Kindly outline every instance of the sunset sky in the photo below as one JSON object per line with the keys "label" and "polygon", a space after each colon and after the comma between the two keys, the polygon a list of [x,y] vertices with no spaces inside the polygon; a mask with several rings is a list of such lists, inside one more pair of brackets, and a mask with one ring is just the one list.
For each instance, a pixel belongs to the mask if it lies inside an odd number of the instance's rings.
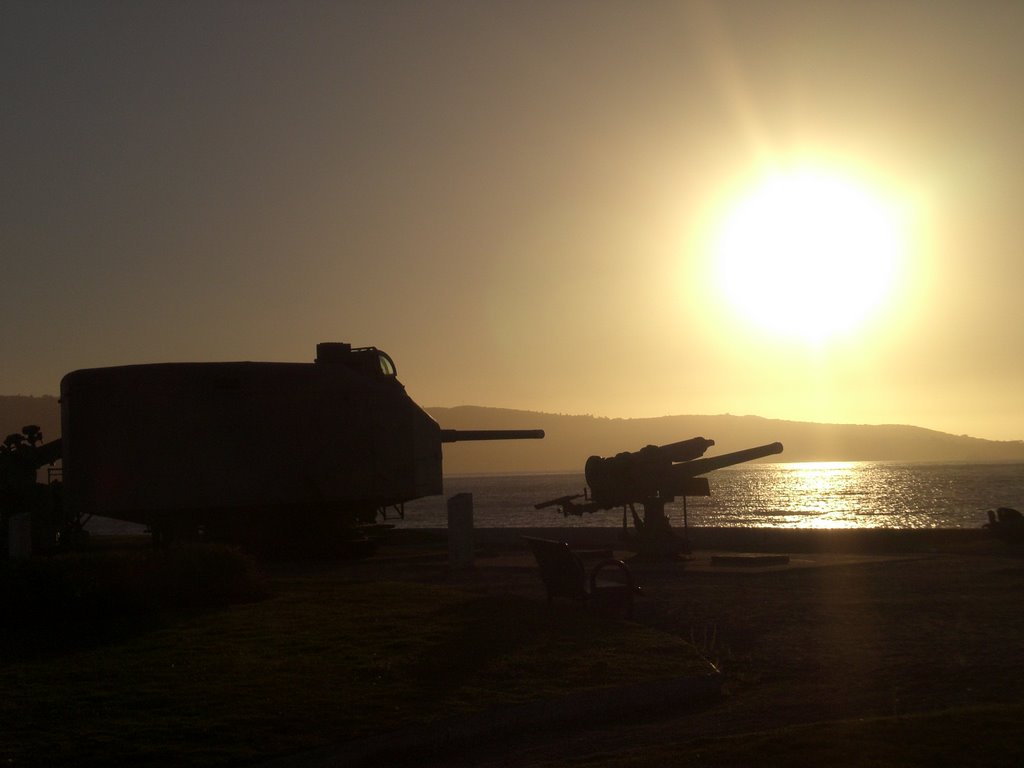
{"label": "sunset sky", "polygon": [[311,361],[319,340],[377,346],[390,353],[411,396],[427,407],[469,404],[610,417],[730,413],[809,421],[909,424],[992,439],[1024,439],[1024,2],[596,2],[283,2],[60,2],[4,0],[0,4],[2,335],[0,339],[0,394],[56,394],[62,374],[78,368],[165,361],[250,360]]}

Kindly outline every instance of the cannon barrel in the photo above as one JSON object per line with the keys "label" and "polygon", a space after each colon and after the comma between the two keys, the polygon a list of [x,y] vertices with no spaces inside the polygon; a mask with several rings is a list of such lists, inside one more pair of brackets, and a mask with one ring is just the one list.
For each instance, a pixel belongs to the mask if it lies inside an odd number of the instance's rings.
{"label": "cannon barrel", "polygon": [[629,484],[643,484],[649,486],[657,483],[676,462],[688,462],[702,456],[710,446],[714,445],[715,441],[701,437],[695,437],[690,439],[658,446],[649,445],[634,452],[623,452],[611,457],[592,456],[587,459],[585,466],[585,475],[587,482],[601,495],[599,488],[607,487],[611,484],[623,487]]}
{"label": "cannon barrel", "polygon": [[445,443],[451,443],[465,441],[508,440],[529,439],[542,439],[545,435],[544,430],[469,430],[441,429],[440,434],[440,442]]}
{"label": "cannon barrel", "polygon": [[34,459],[37,469],[47,465],[54,463],[62,458],[62,441],[60,437],[54,440],[41,445],[37,447],[34,455]]}
{"label": "cannon barrel", "polygon": [[701,437],[696,437],[689,439],[656,447],[658,452],[664,459],[674,462],[690,461],[702,456],[708,448],[715,445],[715,441]]}
{"label": "cannon barrel", "polygon": [[718,469],[780,453],[783,451],[783,445],[779,442],[772,443],[712,457],[697,459],[673,465],[672,470],[673,476],[680,478],[696,477]]}
{"label": "cannon barrel", "polygon": [[703,438],[692,439],[662,446],[648,446],[636,452],[618,454],[610,459],[592,455],[585,464],[585,478],[591,490],[594,501],[599,507],[606,508],[651,498],[665,498],[677,495],[708,495],[707,483],[694,481],[698,477],[714,470],[779,453],[784,449],[781,443],[774,443],[707,458],[681,458],[700,456],[714,442]]}

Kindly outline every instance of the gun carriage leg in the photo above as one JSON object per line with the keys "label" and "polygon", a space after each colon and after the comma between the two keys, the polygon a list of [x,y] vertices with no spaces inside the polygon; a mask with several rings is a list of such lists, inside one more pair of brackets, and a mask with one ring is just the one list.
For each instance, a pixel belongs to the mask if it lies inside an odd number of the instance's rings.
{"label": "gun carriage leg", "polygon": [[691,552],[686,534],[679,536],[671,526],[665,511],[666,499],[651,499],[643,502],[644,513],[642,525],[636,520],[638,558],[651,561],[680,559]]}

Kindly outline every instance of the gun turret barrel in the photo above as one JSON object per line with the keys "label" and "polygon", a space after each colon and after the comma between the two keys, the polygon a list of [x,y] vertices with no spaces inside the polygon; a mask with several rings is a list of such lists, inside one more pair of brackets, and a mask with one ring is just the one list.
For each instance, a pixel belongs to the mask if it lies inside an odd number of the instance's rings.
{"label": "gun turret barrel", "polygon": [[466,441],[509,440],[530,439],[542,439],[545,435],[544,430],[467,430],[441,429],[440,434],[440,442],[447,443]]}
{"label": "gun turret barrel", "polygon": [[718,469],[780,453],[783,451],[783,445],[779,442],[772,443],[717,456],[697,459],[673,465],[672,474],[676,477],[696,477]]}

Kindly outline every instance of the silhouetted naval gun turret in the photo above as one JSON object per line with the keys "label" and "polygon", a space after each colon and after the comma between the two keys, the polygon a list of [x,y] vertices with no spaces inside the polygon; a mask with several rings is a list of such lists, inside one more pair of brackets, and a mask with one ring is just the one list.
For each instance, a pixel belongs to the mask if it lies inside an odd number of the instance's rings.
{"label": "silhouetted naval gun turret", "polygon": [[[704,474],[722,468],[780,453],[784,447],[778,442],[712,457],[701,458],[714,441],[700,437],[690,439],[660,446],[649,445],[635,452],[624,452],[611,457],[590,456],[585,463],[585,477],[589,490],[581,494],[565,496],[534,505],[537,510],[556,506],[566,515],[576,515],[623,507],[623,524],[625,529],[625,510],[630,510],[637,533],[636,542],[640,554],[651,558],[672,557],[690,550],[685,534],[680,538],[674,532],[665,513],[665,505],[680,496],[684,502],[684,531],[687,525],[685,500],[687,496],[710,496],[710,486]],[[635,504],[642,504],[644,511],[642,519],[636,512]]]}
{"label": "silhouetted naval gun turret", "polygon": [[542,430],[444,431],[404,390],[390,356],[374,347],[354,348],[344,343],[320,343],[314,363],[235,362],[150,364],[80,370],[67,374],[61,382],[63,476],[68,513],[79,521],[93,514],[148,525],[156,538],[189,536],[201,529],[207,538],[240,542],[266,550],[288,545],[305,549],[351,537],[354,526],[375,524],[379,512],[418,498],[442,493],[442,443],[464,441],[543,438]]}

